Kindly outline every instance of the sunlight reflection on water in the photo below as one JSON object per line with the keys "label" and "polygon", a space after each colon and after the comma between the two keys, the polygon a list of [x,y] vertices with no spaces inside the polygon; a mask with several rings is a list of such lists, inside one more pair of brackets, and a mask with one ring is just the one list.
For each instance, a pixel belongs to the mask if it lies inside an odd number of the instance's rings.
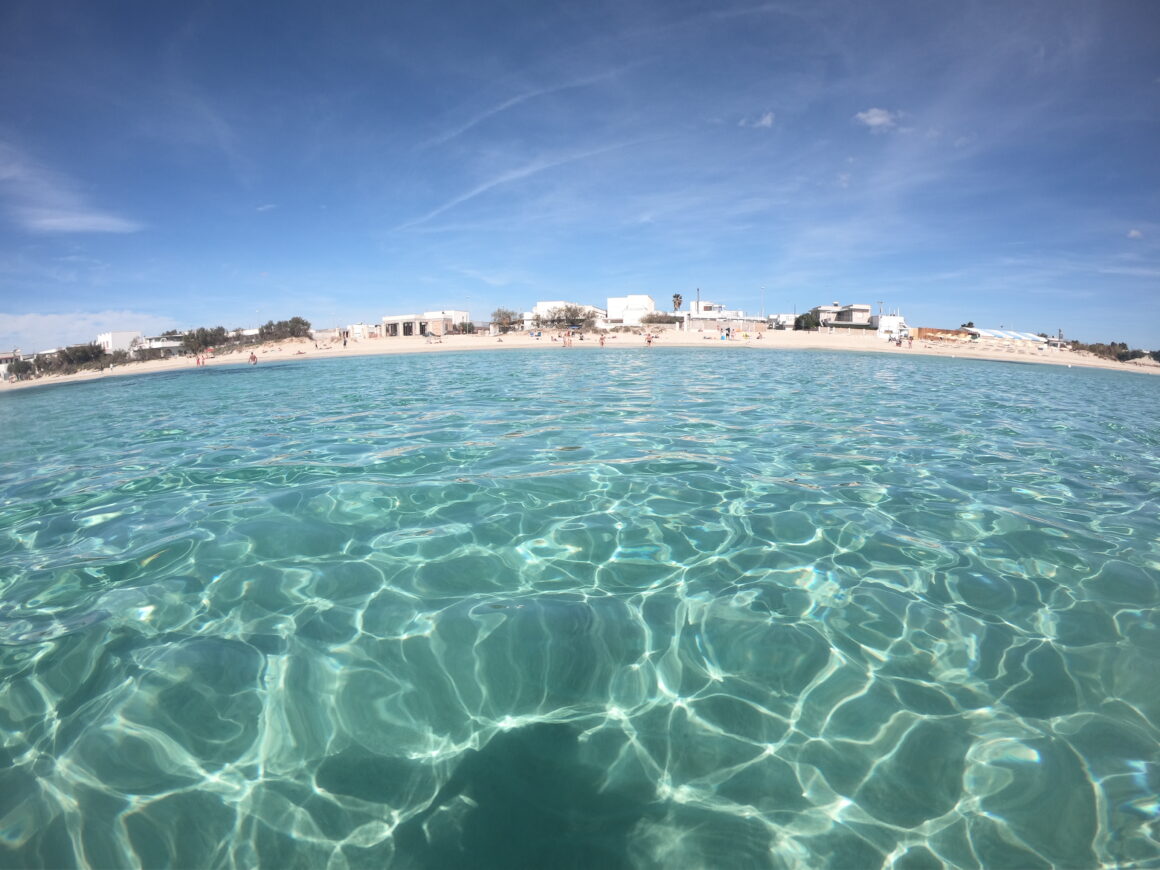
{"label": "sunlight reflection on water", "polygon": [[0,470],[0,670],[0,852],[6,865],[51,866],[617,866],[1128,866],[1160,862],[1157,827],[1160,605],[1160,380],[1112,373],[946,360],[800,352],[582,350],[369,358],[131,378],[0,396],[10,448]]}

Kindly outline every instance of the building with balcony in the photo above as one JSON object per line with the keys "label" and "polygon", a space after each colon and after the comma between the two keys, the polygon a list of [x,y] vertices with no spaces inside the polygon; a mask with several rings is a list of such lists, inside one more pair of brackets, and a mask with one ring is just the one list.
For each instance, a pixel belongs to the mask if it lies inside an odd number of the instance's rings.
{"label": "building with balcony", "polygon": [[852,304],[842,305],[836,301],[829,305],[816,306],[809,311],[817,318],[820,325],[826,327],[856,327],[869,328],[871,324],[871,317],[872,307],[868,304]]}

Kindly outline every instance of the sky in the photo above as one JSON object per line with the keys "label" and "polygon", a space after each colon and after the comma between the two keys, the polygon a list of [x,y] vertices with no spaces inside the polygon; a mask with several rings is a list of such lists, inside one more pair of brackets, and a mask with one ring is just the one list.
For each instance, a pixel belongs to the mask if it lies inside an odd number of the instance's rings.
{"label": "sky", "polygon": [[196,2],[186,3],[8,0],[0,6],[0,348],[30,351],[94,339],[100,331],[251,326],[301,315],[320,328],[436,309],[464,309],[484,321],[497,306],[527,311],[539,299],[605,306],[608,296],[648,292],[664,310],[677,292],[754,313],[798,312],[835,301],[899,310],[912,326],[1008,328],[1160,350],[1160,3],[1149,0],[987,2],[586,0],[582,2]]}

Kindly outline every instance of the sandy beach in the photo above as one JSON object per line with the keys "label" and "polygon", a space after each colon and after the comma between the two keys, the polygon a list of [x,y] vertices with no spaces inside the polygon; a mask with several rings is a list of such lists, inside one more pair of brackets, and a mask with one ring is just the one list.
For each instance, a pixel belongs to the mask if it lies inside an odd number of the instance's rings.
{"label": "sandy beach", "polygon": [[[979,342],[914,340],[912,347],[904,343],[902,347],[880,340],[872,332],[835,332],[769,331],[722,341],[715,330],[685,332],[670,329],[655,332],[654,347],[696,347],[726,351],[741,349],[770,350],[824,350],[927,355],[971,359],[1098,368],[1117,371],[1160,374],[1160,364],[1148,357],[1123,363],[1099,358],[1084,351],[1008,348]],[[433,341],[420,337],[352,339],[347,346],[304,339],[292,339],[224,352],[206,360],[206,367],[245,364],[253,350],[260,364],[276,361],[389,354],[525,349],[566,352],[584,349],[600,349],[598,334],[589,333],[566,348],[561,340],[554,340],[546,330],[539,339],[522,332],[497,337],[484,334],[447,336]],[[107,377],[189,369],[197,367],[193,357],[177,357],[172,359],[130,363],[103,370],[51,376],[16,383],[0,382],[0,391],[95,380]],[[644,333],[607,333],[604,352],[645,346]]]}

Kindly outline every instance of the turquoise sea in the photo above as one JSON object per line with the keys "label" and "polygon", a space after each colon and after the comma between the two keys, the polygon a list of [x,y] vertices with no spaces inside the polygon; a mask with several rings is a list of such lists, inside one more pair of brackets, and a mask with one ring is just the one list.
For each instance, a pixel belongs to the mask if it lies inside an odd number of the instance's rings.
{"label": "turquoise sea", "polygon": [[347,359],[199,369],[0,394],[0,866],[126,868],[739,868],[1160,867],[1160,378],[1125,373],[883,354],[583,347]]}

